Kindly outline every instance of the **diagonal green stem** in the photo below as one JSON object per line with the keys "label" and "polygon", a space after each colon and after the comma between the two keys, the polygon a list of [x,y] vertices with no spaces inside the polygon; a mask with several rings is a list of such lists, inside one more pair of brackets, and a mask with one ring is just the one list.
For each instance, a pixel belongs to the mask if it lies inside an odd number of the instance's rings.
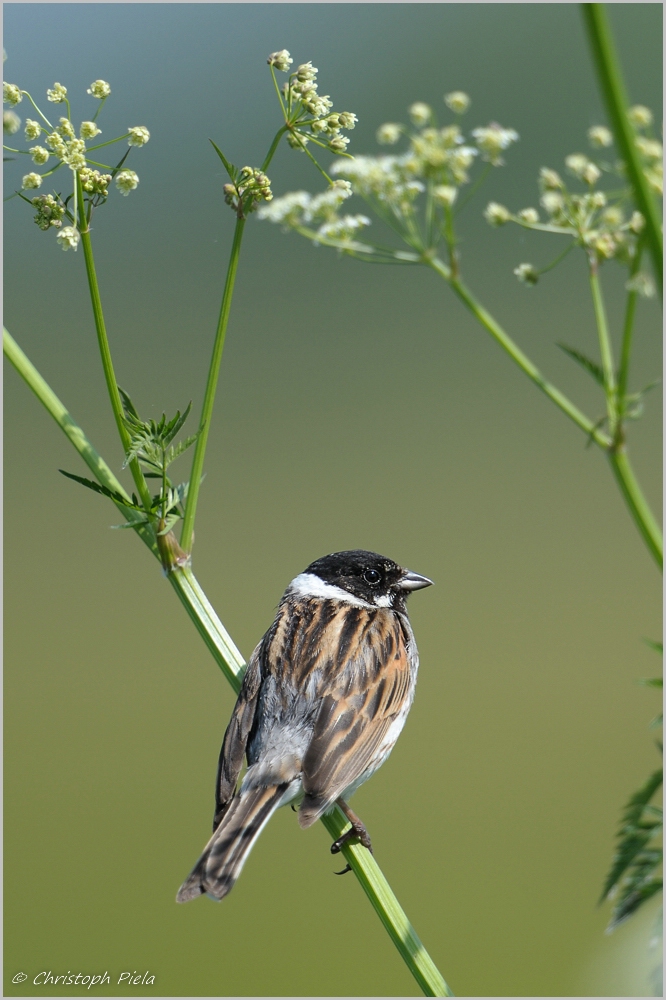
{"label": "diagonal green stem", "polygon": [[244,228],[246,220],[243,216],[239,216],[236,221],[232,246],[208,376],[199,428],[199,435],[196,441],[185,513],[180,542],[181,546],[187,553],[191,552],[194,524],[203,468],[206,447],[210,426],[230,311]]}
{"label": "diagonal green stem", "polygon": [[528,377],[579,427],[607,454],[614,474],[631,515],[648,548],[660,567],[663,563],[663,545],[661,531],[636,479],[623,446],[618,446],[570,401],[562,392],[545,380],[541,373],[502,328],[474,297],[458,278],[453,277],[448,267],[437,258],[425,258],[424,261],[446,280],[472,313]]}
{"label": "diagonal green stem", "polygon": [[644,496],[631,466],[624,445],[608,450],[608,456],[611,467],[626,503],[640,533],[660,569],[663,569],[663,542],[661,530]]}
{"label": "diagonal green stem", "polygon": [[596,66],[600,85],[619,150],[625,162],[629,178],[632,184],[636,203],[646,220],[646,234],[653,262],[656,279],[661,290],[663,281],[663,246],[660,217],[657,206],[643,171],[632,128],[626,112],[628,103],[619,60],[615,48],[604,3],[582,3],[581,8]]}
{"label": "diagonal green stem", "polygon": [[600,446],[605,449],[610,445],[610,439],[559,390],[545,379],[539,370],[459,279],[451,276],[449,269],[437,257],[426,261],[434,270],[447,280],[454,291],[472,313],[520,368],[562,411]]}
{"label": "diagonal green stem", "polygon": [[[362,845],[344,845],[342,850],[407,966],[426,996],[452,996],[451,991],[422,944],[373,856]],[[190,568],[186,566],[176,568],[167,574],[168,579],[215,660],[234,690],[238,692],[245,665],[241,654],[214,611]],[[66,435],[101,484],[125,494],[123,487],[52,390],[6,330],[4,330],[3,344],[5,355]],[[333,813],[323,818],[322,823],[336,840],[348,825],[346,819],[337,806]],[[152,529],[142,525],[135,529],[155,556],[159,558]],[[136,513],[120,506],[121,513],[130,521],[135,519]]]}

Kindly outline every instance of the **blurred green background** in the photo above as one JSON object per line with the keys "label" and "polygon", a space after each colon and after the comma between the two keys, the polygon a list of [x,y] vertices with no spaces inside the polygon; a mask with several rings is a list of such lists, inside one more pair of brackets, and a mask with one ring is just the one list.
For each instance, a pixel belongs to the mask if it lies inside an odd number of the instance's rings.
{"label": "blurred green background", "polygon": [[[316,557],[341,548],[373,548],[435,579],[437,586],[411,600],[422,665],[415,706],[391,760],[353,800],[372,834],[378,859],[417,930],[455,992],[462,995],[646,995],[655,958],[646,954],[655,908],[604,938],[609,907],[596,908],[622,804],[659,762],[648,723],[657,711],[657,694],[636,684],[659,666],[641,638],[660,636],[660,581],[599,452],[516,369],[431,272],[360,265],[251,218],[247,228],[199,510],[194,571],[245,656],[260,638],[288,581]],[[85,475],[84,465],[12,369],[5,388],[6,738],[5,995],[35,995],[36,973],[151,971],[156,986],[124,990],[155,995],[419,995],[353,876],[338,880],[323,827],[302,831],[288,809],[277,815],[261,837],[234,893],[218,907],[206,899],[179,908],[173,897],[209,835],[217,754],[234,698],[149,553],[128,533],[107,530],[120,519],[111,506],[58,475],[59,467]],[[97,265],[118,377],[145,415],[201,401],[233,223],[221,197],[222,173],[207,136],[238,164],[259,163],[280,121],[265,56],[279,47],[320,68],[320,90],[360,117],[350,151],[374,152],[377,125],[405,118],[407,105],[459,88],[473,96],[469,127],[495,120],[520,132],[520,141],[463,217],[463,264],[470,286],[546,373],[596,418],[602,407],[591,383],[555,346],[557,339],[596,352],[584,262],[573,254],[533,290],[517,284],[511,270],[523,260],[547,264],[561,244],[510,229],[491,231],[480,215],[490,197],[516,209],[536,202],[539,166],[562,169],[565,154],[586,149],[586,128],[605,122],[576,4],[6,4],[6,79],[40,96],[57,80],[68,86],[75,119],[91,116],[86,87],[100,76],[114,88],[100,122],[107,139],[138,123],[151,129],[151,144],[130,158],[141,186],[126,200],[114,192],[93,223]],[[32,224],[29,207],[15,199],[6,204],[5,319],[9,329],[117,472],[121,462],[98,359],[81,252],[64,254]],[[615,4],[609,6],[632,101],[649,104],[660,117],[661,5]],[[630,436],[635,465],[651,503],[659,506],[660,391]],[[660,361],[658,305],[640,301],[633,380],[636,389],[657,376]],[[284,146],[270,171],[275,193],[322,186],[307,160]],[[619,330],[623,272],[609,264],[603,273],[613,334]],[[24,161],[5,170],[10,194],[25,169]],[[75,988],[40,987],[37,993],[75,995]]]}

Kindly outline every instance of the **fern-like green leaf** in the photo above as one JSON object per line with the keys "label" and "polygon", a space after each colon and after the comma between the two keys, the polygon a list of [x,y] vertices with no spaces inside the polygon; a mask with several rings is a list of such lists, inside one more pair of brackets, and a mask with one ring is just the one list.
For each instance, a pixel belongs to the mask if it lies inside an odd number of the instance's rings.
{"label": "fern-like green leaf", "polygon": [[575,361],[586,370],[601,387],[605,387],[605,380],[603,370],[600,365],[580,352],[576,349],[559,342],[557,345],[561,350]]}
{"label": "fern-like green leaf", "polygon": [[662,810],[649,803],[664,781],[661,767],[651,775],[643,785],[630,799],[625,808],[618,833],[618,844],[611,868],[604,884],[600,902],[608,898],[615,899],[609,929],[613,929],[662,888],[662,879],[656,875],[662,860],[662,849],[655,841],[662,829]]}
{"label": "fern-like green leaf", "polygon": [[143,510],[136,497],[133,497],[133,502],[128,501],[120,492],[112,490],[107,487],[96,482],[67,472],[59,468],[59,472],[68,478],[82,485],[96,493],[102,495],[127,508],[143,512]]}

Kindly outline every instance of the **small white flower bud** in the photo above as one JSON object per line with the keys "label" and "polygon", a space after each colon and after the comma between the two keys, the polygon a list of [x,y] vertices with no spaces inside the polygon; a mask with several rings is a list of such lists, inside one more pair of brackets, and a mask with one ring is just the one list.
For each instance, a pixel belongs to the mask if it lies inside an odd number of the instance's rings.
{"label": "small white flower bud", "polygon": [[629,291],[638,293],[640,296],[648,298],[654,297],[655,293],[655,287],[651,277],[643,272],[639,272],[626,282],[625,288]]}
{"label": "small white flower bud", "polygon": [[634,234],[639,234],[644,229],[645,223],[645,219],[641,212],[635,211],[631,217],[629,227]]}
{"label": "small white flower bud", "polygon": [[139,178],[135,172],[127,169],[119,172],[116,176],[116,185],[121,194],[126,196],[138,186]]}
{"label": "small white flower bud", "polygon": [[85,149],[85,144],[83,140],[75,138],[65,143],[65,151],[62,158],[74,172],[86,166]]}
{"label": "small white flower bud", "polygon": [[87,90],[87,93],[100,100],[107,98],[110,95],[111,91],[110,85],[104,80],[95,80]]}
{"label": "small white flower bud", "polygon": [[402,129],[400,125],[391,123],[385,123],[379,127],[376,133],[376,138],[378,143],[384,145],[394,145],[400,138]]}
{"label": "small white flower bud", "polygon": [[302,64],[297,68],[297,79],[302,82],[315,80],[319,71],[316,67],[313,67],[311,60],[308,63]]}
{"label": "small white flower bud", "polygon": [[83,139],[92,139],[102,132],[93,121],[85,121],[81,123],[80,130],[80,137]]}
{"label": "small white flower bud", "polygon": [[33,140],[39,137],[42,131],[40,124],[36,121],[27,118],[25,126],[25,135],[27,140]]}
{"label": "small white flower bud", "polygon": [[352,185],[348,180],[336,179],[331,186],[335,191],[338,194],[345,199],[351,197],[353,193]]}
{"label": "small white flower bud", "polygon": [[540,171],[540,183],[543,190],[558,190],[563,187],[563,183],[558,173],[552,169],[543,167]]}
{"label": "small white flower bud", "polygon": [[22,180],[22,189],[36,189],[40,187],[42,183],[42,176],[34,171],[24,176]]}
{"label": "small white flower bud", "polygon": [[46,164],[49,158],[49,154],[48,150],[40,146],[30,147],[29,152],[34,163],[38,165],[42,165]]}
{"label": "small white flower bud", "polygon": [[410,106],[409,113],[412,120],[415,125],[425,125],[431,120],[431,109],[429,105],[423,102],[416,102]]}
{"label": "small white flower bud", "polygon": [[344,136],[336,136],[329,141],[328,145],[330,150],[336,152],[346,152],[346,147],[350,141],[348,137]]}
{"label": "small white flower bud", "polygon": [[582,179],[591,186],[595,184],[602,174],[600,170],[593,162],[589,162],[586,166],[582,174]]}
{"label": "small white flower bud", "polygon": [[583,179],[584,172],[590,161],[588,159],[584,154],[571,154],[565,158],[565,164],[569,171],[577,177]]}
{"label": "small white flower bud", "polygon": [[614,240],[610,233],[601,233],[593,240],[592,245],[602,259],[609,259],[613,257],[617,248]]}
{"label": "small white flower bud", "polygon": [[341,127],[348,130],[354,129],[358,119],[354,113],[346,112],[342,112],[339,116],[339,122]]}
{"label": "small white flower bud", "polygon": [[309,141],[308,137],[300,134],[296,135],[291,132],[288,132],[286,138],[288,143],[292,148],[303,151],[303,148],[307,145]]}
{"label": "small white flower bud", "polygon": [[47,100],[53,103],[64,103],[67,95],[67,88],[56,81],[52,89],[47,89]]}
{"label": "small white flower bud", "polygon": [[647,107],[640,105],[635,105],[628,109],[627,115],[631,123],[638,128],[649,127],[653,121],[653,116],[651,111]]}
{"label": "small white flower bud", "polygon": [[596,209],[603,208],[606,204],[607,201],[606,196],[603,192],[599,191],[595,191],[589,195],[589,203],[591,207]]}
{"label": "small white flower bud", "polygon": [[535,224],[539,222],[539,215],[537,210],[531,207],[521,210],[518,214],[518,218],[522,221],[528,224]]}
{"label": "small white flower bud", "polygon": [[610,228],[616,228],[623,224],[624,219],[624,215],[619,206],[609,206],[602,214],[601,218],[604,224]]}
{"label": "small white flower bud", "polygon": [[663,157],[663,148],[661,143],[655,140],[648,139],[642,136],[638,136],[635,141],[637,149],[648,159],[659,159]]}
{"label": "small white flower bud", "polygon": [[501,151],[507,149],[509,145],[519,139],[518,133],[512,129],[506,129],[495,123],[491,123],[488,127],[473,129],[472,136],[476,139],[478,147],[483,155],[483,159],[495,166],[502,165],[504,161],[500,155]]}
{"label": "small white flower bud", "polygon": [[62,117],[59,120],[60,123],[56,130],[60,135],[66,138],[73,139],[75,138],[75,131],[71,122],[68,118]]}
{"label": "small white flower bud", "polygon": [[47,146],[61,159],[65,157],[67,150],[64,142],[61,136],[56,131],[46,137],[45,141]]}
{"label": "small white flower bud", "polygon": [[73,226],[67,226],[62,228],[57,237],[57,241],[65,252],[70,249],[77,250],[80,239],[80,232]]}
{"label": "small white flower bud", "polygon": [[288,72],[293,61],[288,50],[284,49],[273,53],[269,56],[267,61],[269,65],[275,66],[276,69],[283,72]]}
{"label": "small white flower bud", "polygon": [[458,192],[457,188],[451,185],[436,185],[433,190],[433,198],[436,203],[449,208],[453,205],[457,197]]}
{"label": "small white flower bud", "polygon": [[21,125],[21,119],[16,113],[10,110],[3,111],[3,133],[10,135],[16,134],[19,130]]}
{"label": "small white flower bud", "polygon": [[588,131],[588,138],[591,145],[598,148],[605,147],[609,147],[613,141],[613,137],[611,131],[604,126],[593,126]]}
{"label": "small white flower bud", "polygon": [[510,212],[505,206],[491,201],[487,206],[484,212],[484,216],[490,225],[497,226],[502,225],[509,221],[510,217]]}
{"label": "small white flower bud", "polygon": [[130,136],[127,143],[131,146],[141,147],[146,144],[150,138],[150,134],[147,128],[143,127],[132,127],[127,129],[130,134]]}
{"label": "small white flower bud", "polygon": [[455,91],[444,95],[444,102],[450,110],[457,114],[462,114],[466,112],[471,102],[469,96],[465,93],[461,91]]}
{"label": "small white flower bud", "polygon": [[514,269],[513,273],[515,274],[519,281],[525,283],[528,287],[536,285],[539,277],[538,273],[532,265],[528,263],[523,263]]}
{"label": "small white flower bud", "polygon": [[542,206],[552,217],[557,215],[564,209],[564,197],[558,192],[550,190],[544,192],[540,200]]}
{"label": "small white flower bud", "polygon": [[21,102],[22,98],[22,94],[20,88],[16,85],[3,82],[3,103],[7,103],[12,107]]}

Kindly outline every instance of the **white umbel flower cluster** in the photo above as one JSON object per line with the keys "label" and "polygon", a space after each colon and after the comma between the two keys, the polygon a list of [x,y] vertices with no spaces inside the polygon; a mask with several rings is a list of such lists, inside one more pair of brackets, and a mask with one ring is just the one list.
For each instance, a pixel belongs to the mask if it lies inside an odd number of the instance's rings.
{"label": "white umbel flower cluster", "polygon": [[[88,142],[97,138],[102,132],[96,121],[100,106],[92,118],[81,122],[77,133],[71,114],[67,87],[56,81],[46,92],[47,100],[54,104],[65,105],[66,115],[60,116],[57,125],[52,125],[38,107],[34,106],[42,122],[27,117],[24,129],[26,139],[30,142],[41,138],[41,143],[19,151],[30,156],[36,167],[48,167],[44,174],[33,171],[24,175],[21,184],[24,190],[35,190],[41,187],[45,179],[64,164],[69,167],[72,175],[73,192],[67,197],[53,194],[40,195],[31,200],[37,211],[34,220],[40,229],[47,231],[52,228],[59,229],[58,240],[63,249],[76,249],[82,236],[77,225],[82,207],[89,221],[92,211],[106,200],[113,177],[112,173],[103,173],[88,165]],[[126,134],[103,144],[107,146],[126,137],[130,146],[142,147],[150,140],[150,133],[145,126],[129,127]],[[125,196],[138,187],[139,179],[135,171],[125,168],[116,175],[116,185],[120,193]],[[104,102],[111,92],[111,86],[104,80],[95,80],[86,92],[99,101]],[[4,101],[13,106],[21,101],[24,95],[33,101],[29,94],[13,84],[4,84]],[[51,156],[58,162],[48,170]],[[20,118],[16,117],[16,132],[20,126]],[[68,221],[73,224],[62,225]]]}
{"label": "white umbel flower cluster", "polygon": [[357,116],[351,112],[332,112],[333,103],[329,95],[318,94],[318,69],[310,62],[299,65],[295,71],[289,72],[293,60],[288,50],[284,49],[271,54],[267,60],[272,72],[276,70],[291,74],[282,88],[284,115],[289,126],[287,141],[293,148],[303,150],[309,142],[314,141],[335,153],[345,153],[350,140],[341,132],[352,130],[357,122]]}

